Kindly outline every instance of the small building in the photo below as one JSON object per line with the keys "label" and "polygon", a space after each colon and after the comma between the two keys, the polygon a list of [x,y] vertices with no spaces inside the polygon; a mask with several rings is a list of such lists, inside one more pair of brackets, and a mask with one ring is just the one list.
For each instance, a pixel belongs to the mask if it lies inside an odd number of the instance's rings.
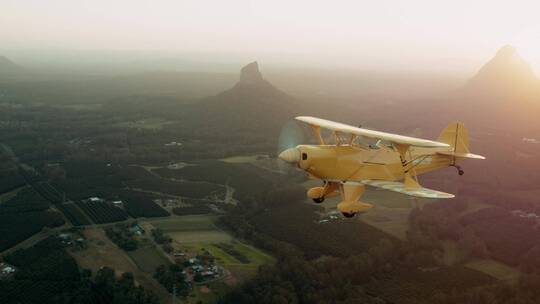
{"label": "small building", "polygon": [[66,241],[71,239],[71,234],[67,233],[61,233],[57,236],[61,239],[63,240],[67,240]]}
{"label": "small building", "polygon": [[11,277],[17,270],[16,267],[6,263],[2,262],[1,264],[0,262],[0,279],[7,279]]}
{"label": "small building", "polygon": [[185,163],[181,162],[179,163],[169,164],[167,167],[168,169],[175,170],[181,169],[185,167],[186,165]]}
{"label": "small building", "polygon": [[182,143],[174,141],[168,143],[166,143],[165,146],[182,146]]}
{"label": "small building", "polygon": [[129,231],[135,234],[139,235],[143,235],[145,232],[145,230],[138,225],[134,225],[129,228]]}
{"label": "small building", "polygon": [[524,213],[524,211],[518,209],[516,210],[512,210],[511,213],[515,216],[516,216],[520,215]]}
{"label": "small building", "polygon": [[200,265],[195,265],[191,267],[193,271],[198,272],[202,272],[204,269],[204,267]]}
{"label": "small building", "polygon": [[540,142],[540,141],[534,138],[523,138],[522,141],[526,143],[537,144],[539,144]]}
{"label": "small building", "polygon": [[201,272],[201,275],[204,277],[212,277],[214,276],[214,272],[212,271],[205,271]]}

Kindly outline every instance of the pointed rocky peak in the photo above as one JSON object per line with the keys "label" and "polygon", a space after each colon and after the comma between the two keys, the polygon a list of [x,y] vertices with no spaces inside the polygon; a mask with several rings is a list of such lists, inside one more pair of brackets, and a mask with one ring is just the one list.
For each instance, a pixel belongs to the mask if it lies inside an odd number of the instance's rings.
{"label": "pointed rocky peak", "polygon": [[516,49],[510,45],[505,45],[496,52],[495,58],[504,59],[510,59],[515,56],[518,56]]}
{"label": "pointed rocky peak", "polygon": [[493,93],[497,94],[501,93],[506,94],[510,94],[540,89],[540,81],[536,76],[532,68],[518,53],[512,46],[507,45],[498,50],[493,58],[484,65],[474,77],[470,79],[466,86],[466,90],[471,91],[476,91],[479,93],[486,93],[485,90],[489,90]]}
{"label": "pointed rocky peak", "polygon": [[240,74],[239,85],[254,85],[265,82],[259,70],[258,63],[255,61],[248,64],[241,69]]}
{"label": "pointed rocky peak", "polygon": [[293,98],[272,85],[271,83],[264,79],[259,69],[258,63],[256,61],[248,64],[241,69],[240,74],[240,78],[235,86],[208,99],[209,102],[225,103],[229,106],[237,105],[242,108],[249,108],[253,107],[259,110],[264,109],[263,104],[267,105],[271,105],[290,102]]}

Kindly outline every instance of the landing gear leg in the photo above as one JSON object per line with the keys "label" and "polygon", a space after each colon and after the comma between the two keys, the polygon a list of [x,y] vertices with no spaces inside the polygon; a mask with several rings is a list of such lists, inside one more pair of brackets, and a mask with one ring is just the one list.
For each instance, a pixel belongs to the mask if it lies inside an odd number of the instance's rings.
{"label": "landing gear leg", "polygon": [[307,195],[310,198],[316,203],[322,203],[325,199],[327,197],[331,197],[338,193],[334,193],[338,188],[338,184],[333,182],[324,181],[323,185],[319,187],[315,187],[308,190]]}
{"label": "landing gear leg", "polygon": [[[314,198],[311,199],[316,203],[319,204],[323,202],[324,202],[325,198],[323,194],[322,196]],[[323,181],[323,187],[322,185],[323,190],[322,192],[324,195],[324,188],[325,190],[327,186],[328,188],[327,181]]]}
{"label": "landing gear leg", "polygon": [[450,165],[454,167],[458,170],[458,174],[461,176],[465,173],[459,165]]}

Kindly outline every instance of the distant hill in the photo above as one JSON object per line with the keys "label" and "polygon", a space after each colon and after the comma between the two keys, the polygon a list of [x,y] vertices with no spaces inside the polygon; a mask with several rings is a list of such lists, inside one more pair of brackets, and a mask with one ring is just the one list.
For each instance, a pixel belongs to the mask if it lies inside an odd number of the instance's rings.
{"label": "distant hill", "polygon": [[22,67],[16,64],[5,56],[0,56],[0,73],[18,71],[22,70]]}
{"label": "distant hill", "polygon": [[501,48],[491,60],[489,61],[469,80],[464,88],[464,92],[468,95],[488,97],[500,99],[511,98],[525,98],[527,99],[540,96],[540,80],[535,74],[531,67],[518,53],[512,46],[507,45]]}
{"label": "distant hill", "polygon": [[241,68],[239,80],[232,88],[213,96],[204,99],[192,105],[192,109],[197,113],[196,118],[203,121],[205,125],[218,123],[222,128],[226,128],[232,130],[239,130],[249,128],[255,128],[263,131],[278,130],[289,119],[298,114],[299,105],[299,101],[280,90],[264,79],[259,69],[257,62],[253,62]]}
{"label": "distant hill", "polygon": [[540,109],[540,81],[529,64],[523,59],[512,46],[504,46],[496,53],[494,57],[481,67],[477,73],[471,77],[463,87],[457,91],[455,95],[445,97],[437,112],[446,119],[463,121],[470,127],[478,130],[489,128],[522,133],[528,130],[540,130],[540,126],[537,122]]}

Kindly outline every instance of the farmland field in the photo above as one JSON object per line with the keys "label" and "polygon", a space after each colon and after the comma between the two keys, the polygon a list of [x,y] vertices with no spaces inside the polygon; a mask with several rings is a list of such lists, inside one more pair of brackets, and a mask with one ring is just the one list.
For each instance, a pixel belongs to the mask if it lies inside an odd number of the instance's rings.
{"label": "farmland field", "polygon": [[147,194],[133,191],[123,191],[119,194],[121,199],[124,203],[124,206],[129,215],[133,217],[160,217],[169,216],[169,213],[154,202],[152,200],[152,196]]}
{"label": "farmland field", "polygon": [[80,201],[75,204],[84,211],[91,219],[94,223],[98,224],[122,221],[127,219],[127,215],[125,211],[119,208],[112,206],[107,203],[103,202],[84,202]]}
{"label": "farmland field", "polygon": [[[210,252],[222,266],[231,271],[235,278],[235,280],[242,281],[251,277],[256,274],[259,266],[266,264],[270,264],[275,262],[274,258],[258,249],[246,244],[244,244],[236,240],[233,240],[225,243],[215,243],[211,244],[205,243],[200,243],[188,244],[184,247],[191,251],[199,251],[204,249]],[[237,252],[248,261],[240,261],[239,259],[222,249],[222,245],[230,246],[233,250]]]}
{"label": "farmland field", "polygon": [[232,240],[232,237],[227,233],[222,231],[216,230],[211,230],[209,231],[185,231],[169,232],[168,234],[176,241],[183,244],[190,243],[217,243]]}
{"label": "farmland field", "polygon": [[128,254],[119,248],[109,240],[102,229],[97,228],[95,229],[86,229],[82,232],[87,240],[88,247],[83,250],[70,252],[81,268],[91,269],[93,274],[102,267],[107,266],[114,268],[118,273],[129,272],[133,273],[136,281],[144,287],[150,289],[156,293],[160,299],[160,303],[164,303],[170,300],[170,294],[157,281],[153,279],[151,274],[146,273],[140,270],[137,265]]}
{"label": "farmland field", "polygon": [[169,266],[170,262],[167,258],[166,259],[163,255],[155,246],[150,245],[148,246],[141,247],[133,251],[128,252],[128,254],[142,271],[153,274],[153,273],[158,266],[163,265]]}
{"label": "farmland field", "polygon": [[219,160],[228,163],[251,163],[256,162],[259,157],[259,155],[252,155],[248,156],[234,156],[221,159]]}
{"label": "farmland field", "polygon": [[[256,274],[259,266],[270,263],[274,263],[275,259],[271,256],[254,247],[240,242],[233,238],[231,235],[215,226],[214,222],[218,216],[184,216],[167,219],[151,221],[152,226],[161,229],[173,238],[173,242],[180,245],[189,252],[201,252],[203,249],[208,251],[216,258],[217,262],[231,272],[231,276],[225,280],[232,282],[239,282],[251,277]],[[204,298],[209,297],[209,295],[203,293],[199,295]]]}
{"label": "farmland field", "polygon": [[151,222],[153,226],[161,229],[173,238],[176,242],[184,244],[187,243],[218,243],[232,240],[232,237],[227,233],[217,228],[214,223],[216,216],[201,216],[185,216]]}
{"label": "farmland field", "polygon": [[56,207],[61,211],[62,211],[67,218],[74,226],[87,225],[91,224],[90,220],[85,216],[75,204],[71,202],[66,202],[68,203],[57,204]]}
{"label": "farmland field", "polygon": [[214,222],[218,216],[182,216],[184,217],[179,217],[167,219],[151,221],[152,225],[163,230],[168,233],[170,232],[183,231],[215,230],[216,228]]}
{"label": "farmland field", "polygon": [[511,281],[515,281],[519,278],[520,272],[502,263],[492,260],[478,260],[474,261],[465,264],[466,267],[482,272],[500,280]]}

